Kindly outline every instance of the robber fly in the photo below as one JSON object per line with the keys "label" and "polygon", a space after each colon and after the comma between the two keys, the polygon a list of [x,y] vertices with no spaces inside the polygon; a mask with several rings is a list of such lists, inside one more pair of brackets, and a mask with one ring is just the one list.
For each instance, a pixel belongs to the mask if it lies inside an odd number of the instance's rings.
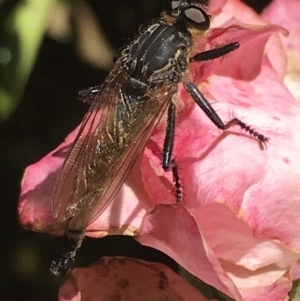
{"label": "robber fly", "polygon": [[197,104],[218,128],[225,130],[236,124],[265,145],[269,139],[255,131],[236,117],[224,124],[205,97],[193,83],[188,80],[187,73],[190,64],[216,59],[233,51],[240,46],[236,41],[192,56],[191,51],[197,38],[201,38],[210,27],[210,17],[205,11],[208,0],[183,0],[170,2],[170,8],[162,13],[161,17],[145,28],[141,28],[137,37],[120,51],[120,55],[103,85],[91,88],[80,93],[80,97],[91,103],[89,111],[85,116],[77,136],[57,179],[52,206],[53,217],[58,221],[67,223],[64,237],[65,252],[53,261],[50,270],[54,275],[63,276],[71,270],[77,250],[81,245],[86,227],[100,215],[116,195],[161,119],[163,115],[167,115],[167,124],[162,159],[162,168],[173,173],[177,201],[182,201],[182,192],[177,166],[172,154],[175,133],[176,107],[172,99],[181,83]]}

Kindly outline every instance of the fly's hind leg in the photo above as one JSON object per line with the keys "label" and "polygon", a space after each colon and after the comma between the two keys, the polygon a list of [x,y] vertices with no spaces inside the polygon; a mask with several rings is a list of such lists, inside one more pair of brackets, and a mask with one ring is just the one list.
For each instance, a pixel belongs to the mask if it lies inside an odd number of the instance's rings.
{"label": "fly's hind leg", "polygon": [[266,148],[266,144],[269,140],[269,138],[260,133],[249,126],[237,118],[233,118],[225,124],[223,122],[205,97],[193,83],[189,82],[185,84],[185,88],[192,97],[197,104],[217,127],[222,130],[226,130],[230,128],[235,125],[237,125],[243,130],[259,140],[260,144]]}
{"label": "fly's hind leg", "polygon": [[182,202],[183,196],[182,192],[182,188],[179,175],[178,168],[176,161],[172,158],[173,149],[174,145],[175,132],[176,120],[176,108],[173,102],[171,102],[168,109],[168,113],[166,133],[163,149],[163,159],[162,166],[165,172],[166,171],[172,171],[173,175],[173,182],[174,180],[176,198],[177,202]]}

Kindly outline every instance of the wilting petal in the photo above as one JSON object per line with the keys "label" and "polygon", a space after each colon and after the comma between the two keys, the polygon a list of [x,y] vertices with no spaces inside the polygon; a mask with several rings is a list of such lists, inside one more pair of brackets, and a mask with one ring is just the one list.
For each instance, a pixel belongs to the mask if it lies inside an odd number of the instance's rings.
{"label": "wilting petal", "polygon": [[179,276],[164,265],[155,263],[150,263],[140,260],[121,257],[114,257],[112,258],[104,258],[88,268],[74,269],[71,277],[61,288],[59,296],[59,301],[79,301],[124,300],[128,300],[132,301],[139,300],[176,300],[199,301],[209,301],[203,295]]}

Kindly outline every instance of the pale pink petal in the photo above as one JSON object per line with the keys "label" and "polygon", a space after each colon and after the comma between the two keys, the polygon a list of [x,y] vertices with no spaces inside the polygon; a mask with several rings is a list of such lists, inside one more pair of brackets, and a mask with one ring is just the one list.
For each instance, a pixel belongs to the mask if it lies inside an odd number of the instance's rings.
{"label": "pale pink petal", "polygon": [[291,271],[291,279],[295,280],[300,279],[300,263],[299,261],[297,262],[292,266]]}
{"label": "pale pink petal", "polygon": [[[292,282],[298,274],[294,267],[290,278],[289,271],[300,258],[299,250],[300,202],[300,158],[297,153],[300,148],[300,135],[298,129],[300,125],[300,107],[282,83],[281,78],[272,67],[267,58],[263,56],[263,47],[267,40],[267,34],[253,48],[249,38],[248,55],[240,55],[239,64],[234,64],[234,53],[229,57],[227,66],[222,62],[222,73],[215,69],[216,74],[227,75],[226,71],[237,79],[240,74],[239,70],[251,70],[251,50],[254,54],[258,44],[261,54],[252,62],[259,67],[251,80],[240,81],[227,76],[211,76],[208,83],[200,86],[203,92],[209,92],[208,99],[217,102],[214,106],[224,121],[229,119],[228,111],[252,125],[262,133],[271,138],[267,151],[262,151],[257,143],[246,134],[239,134],[239,130],[234,128],[228,133],[221,135],[199,108],[193,107],[179,116],[176,134],[175,157],[178,163],[183,185],[185,204],[191,211],[199,226],[199,231],[217,260],[221,261],[224,274],[232,280],[245,300],[267,300],[281,301],[287,298]],[[170,235],[161,231],[158,239],[153,239],[152,233],[141,238],[141,242],[164,251],[192,273],[225,292],[214,277],[204,276],[198,267],[193,267],[194,261],[201,262],[203,258],[203,248],[198,246],[198,239],[194,242],[199,252],[189,256],[181,252],[184,247],[177,242],[183,240],[185,247],[191,243],[184,240],[189,235],[176,228],[174,232],[177,240],[173,245]],[[178,227],[187,228],[186,221],[181,224],[182,216],[175,211],[163,218],[155,220],[156,215],[146,218],[147,232],[150,224],[154,229],[161,227],[161,220],[169,220],[178,214]],[[159,164],[161,155],[150,146],[146,153],[152,166]],[[161,145],[164,136],[158,133],[152,139],[152,145]],[[152,195],[152,188],[146,184],[151,180],[145,179],[146,190]],[[168,184],[161,180],[162,189],[170,189]],[[216,265],[212,265],[220,278],[222,274]],[[161,203],[158,191],[155,195],[156,202]],[[166,175],[171,183],[173,177]],[[232,286],[227,286],[232,294]],[[159,191],[158,184],[155,190]]]}
{"label": "pale pink petal", "polygon": [[300,25],[299,18],[300,8],[300,4],[298,0],[287,0],[283,1],[279,0],[273,0],[271,4],[264,10],[262,14],[262,18],[267,22],[271,24],[276,24],[282,26],[289,30],[289,34],[288,38],[283,38],[282,42],[286,48],[293,49],[300,49],[300,41],[299,37]]}
{"label": "pale pink petal", "polygon": [[[300,90],[299,86],[300,78],[300,42],[299,35],[300,25],[299,21],[300,9],[300,5],[299,1],[295,0],[287,0],[285,1],[275,0],[263,11],[262,18],[267,21],[274,24],[278,24],[284,26],[289,32],[288,38],[280,37],[288,60],[288,64],[285,73],[285,83],[286,85],[297,99],[300,100]],[[272,58],[276,60],[275,56]]]}
{"label": "pale pink petal", "polygon": [[[55,183],[58,172],[65,158],[72,141],[75,139],[78,129],[72,132],[60,146],[36,163],[26,168],[22,183],[22,187],[18,210],[20,221],[25,228],[40,232],[46,232],[54,234],[62,234],[66,225],[59,224],[53,219],[51,211],[51,202]],[[86,235],[93,237],[101,237],[107,234],[124,234],[133,235],[133,233],[139,226],[144,215],[152,206],[148,197],[143,187],[141,172],[137,164],[133,169],[129,176],[114,200],[108,207],[104,213],[88,227]]]}
{"label": "pale pink petal", "polygon": [[221,60],[215,60],[213,63],[214,69],[212,68],[205,70],[206,64],[199,67],[195,65],[195,69],[198,75],[203,73],[202,68],[203,68],[205,72],[211,72],[219,75],[231,77],[240,80],[250,80],[257,76],[260,71],[263,56],[266,43],[272,34],[279,33],[286,35],[288,33],[283,28],[275,25],[268,25],[258,26],[242,24],[236,20],[232,20],[231,22],[224,24],[225,28],[217,28],[212,30],[207,38],[208,43],[215,45],[223,45],[232,42],[240,42],[240,48]]}
{"label": "pale pink petal", "polygon": [[78,128],[70,134],[62,144],[49,154],[36,163],[27,167],[24,173],[21,185],[21,193],[18,208],[19,219],[24,228],[36,231],[47,232],[55,234],[61,231],[55,223],[51,211],[51,198],[52,200],[54,186],[58,172],[68,152],[70,146],[76,136]]}
{"label": "pale pink petal", "polygon": [[[236,24],[237,21],[241,22],[246,26],[252,25],[256,26],[274,25],[281,26],[288,29],[286,22],[278,22],[271,20],[267,18],[263,18],[259,15],[253,10],[242,2],[238,0],[228,0],[225,5],[222,6],[221,12],[214,17],[211,23],[212,28],[225,27],[232,22]],[[287,35],[287,31],[280,30],[282,35],[276,35],[272,36],[268,42],[267,46],[265,50],[269,57],[272,63],[272,65],[283,78],[286,68],[286,57],[283,51],[281,40],[284,40]],[[251,51],[251,60],[248,62],[253,62],[255,61],[254,57],[260,56],[260,51],[264,49],[258,48],[257,51]],[[288,16],[282,10],[282,15],[284,14],[286,18]],[[236,37],[233,36],[232,40],[236,42]],[[280,0],[276,2],[284,3],[285,2]],[[211,1],[214,3],[218,3],[218,1]],[[247,43],[244,45],[247,50]],[[244,59],[248,55],[242,56]]]}
{"label": "pale pink petal", "polygon": [[[256,12],[248,6],[239,0],[227,0],[225,5],[222,6],[219,14],[215,15],[211,23],[212,28],[223,27],[224,23],[228,22],[229,20],[234,19],[241,21],[245,24],[260,25],[267,25]],[[215,1],[211,1],[213,6],[217,5],[218,1],[216,0]],[[274,22],[271,24],[279,24]]]}
{"label": "pale pink petal", "polygon": [[[217,257],[215,250],[210,248],[210,243],[204,239],[205,234],[200,225],[202,221],[198,219],[198,225],[191,214],[182,206],[173,206],[159,205],[146,216],[143,225],[138,234],[137,240],[141,243],[156,248],[169,255],[190,272],[204,281],[212,285],[230,296],[236,300],[271,300],[277,301],[285,299],[291,287],[292,283],[285,273],[275,265],[270,265],[266,267],[252,271],[243,267]],[[210,220],[212,216],[211,212],[218,217],[221,211],[207,212],[204,208],[203,215],[207,214],[205,220]],[[214,226],[216,231],[221,231],[217,237],[221,237],[225,231],[216,224]],[[223,251],[230,251],[234,246],[229,244],[222,246]]]}
{"label": "pale pink petal", "polygon": [[[222,261],[224,270],[233,280],[246,300],[252,300],[253,296],[270,290],[274,295],[272,300],[283,300],[291,286],[291,281],[285,275],[289,269],[300,257],[299,251],[300,203],[300,158],[297,153],[300,148],[300,134],[298,130],[300,121],[300,106],[292,97],[283,85],[277,74],[266,60],[259,76],[251,82],[241,82],[225,77],[210,77],[209,90],[214,99],[228,99],[228,103],[219,102],[215,105],[223,119],[228,119],[228,111],[234,111],[237,116],[242,116],[244,121],[250,121],[263,133],[271,138],[266,151],[261,150],[257,142],[246,135],[241,135],[233,129],[231,133],[221,135],[197,107],[191,110],[189,118],[179,119],[176,142],[175,153],[183,183],[185,202],[197,220],[203,236],[217,258]],[[177,248],[178,255],[174,255],[175,246],[170,246],[172,252],[164,250],[184,267],[202,279],[204,279],[201,273],[188,268],[190,263],[182,262],[181,249]],[[149,159],[156,163],[159,159],[156,154]],[[160,245],[155,242],[151,246],[161,249]],[[234,262],[234,265],[225,265],[225,262]],[[169,238],[166,233],[165,241],[169,243]],[[242,280],[247,275],[248,283]],[[147,187],[147,191],[151,194],[151,187]],[[186,234],[178,234],[182,239]],[[238,266],[245,267],[240,270]]]}
{"label": "pale pink petal", "polygon": [[231,280],[223,270],[221,265],[214,253],[206,243],[194,218],[185,207],[178,205],[157,205],[145,218],[142,227],[138,233],[137,239],[141,244],[157,248],[167,254],[191,273],[211,285],[229,295],[239,298],[239,293]]}
{"label": "pale pink petal", "polygon": [[[237,175],[233,177],[229,161],[232,156],[228,148],[231,145],[238,145],[237,136],[233,137],[229,136],[222,141],[223,151],[221,146],[218,151],[213,150],[210,155],[215,164],[218,156],[220,162],[219,167],[224,170],[223,179],[218,175],[220,169],[215,169],[214,174],[210,174],[214,181],[224,183],[221,194],[215,195],[215,199],[229,200],[233,210],[249,223],[255,235],[259,237],[264,236],[278,239],[291,248],[300,248],[300,235],[297,229],[300,225],[300,219],[297,213],[300,208],[300,189],[299,185],[300,179],[300,158],[297,153],[300,148],[300,134],[298,130],[299,126],[300,106],[291,96],[284,86],[280,84],[280,80],[267,62],[263,66],[260,74],[254,81],[247,83],[235,83],[228,78],[212,79],[210,85],[211,90],[216,99],[224,98],[230,100],[229,110],[233,110],[237,116],[242,116],[244,121],[250,122],[271,139],[266,152],[260,152],[256,144],[249,140],[239,147],[238,155],[232,163],[233,168],[239,166]],[[226,89],[222,92],[217,87],[223,86],[222,83],[231,87],[231,91]],[[243,193],[237,197],[234,187],[238,187]],[[240,93],[237,101],[236,92],[247,91],[244,95]],[[238,100],[241,106],[235,106]],[[271,207],[272,219],[269,219]],[[251,108],[247,105],[250,99]],[[220,108],[224,113],[225,109]],[[196,193],[200,196],[201,192]],[[208,164],[208,160],[204,161]]]}
{"label": "pale pink petal", "polygon": [[212,16],[215,16],[221,13],[222,9],[226,4],[226,2],[229,0],[220,0],[216,1],[212,0],[214,1],[209,1],[209,4],[207,9],[208,13]]}
{"label": "pale pink petal", "polygon": [[[255,273],[250,273],[246,270],[237,266],[231,271],[229,267],[225,265],[228,274],[239,287],[244,300],[249,301],[260,301],[264,300],[281,301],[285,301],[289,300],[289,294],[288,294],[292,287],[292,281],[286,276],[279,278],[274,282],[268,281],[268,277],[273,275],[275,267],[271,267],[259,270]],[[237,277],[234,276],[237,275]]]}
{"label": "pale pink petal", "polygon": [[90,267],[74,269],[71,277],[61,288],[59,295],[59,301],[88,301],[124,300],[133,301],[141,300],[145,301],[160,300],[166,300],[209,301],[205,297],[178,275],[162,264],[145,262],[146,261],[121,257],[106,258],[100,260]]}
{"label": "pale pink petal", "polygon": [[[227,24],[225,28],[219,28],[211,30],[210,34],[198,46],[198,51],[202,51],[204,47],[203,47],[202,43],[207,43],[211,48],[215,48],[219,45],[224,45],[233,42],[240,42],[240,48],[231,53],[225,58],[208,62],[202,64],[196,63],[191,64],[190,74],[194,82],[200,84],[210,76],[210,75],[215,74],[232,77],[241,80],[247,80],[252,79],[259,73],[265,45],[271,35],[278,32],[285,32],[281,27],[273,26],[247,27],[237,24]],[[235,66],[243,66],[243,67],[238,68]],[[246,58],[251,58],[251,59],[244,60]]]}

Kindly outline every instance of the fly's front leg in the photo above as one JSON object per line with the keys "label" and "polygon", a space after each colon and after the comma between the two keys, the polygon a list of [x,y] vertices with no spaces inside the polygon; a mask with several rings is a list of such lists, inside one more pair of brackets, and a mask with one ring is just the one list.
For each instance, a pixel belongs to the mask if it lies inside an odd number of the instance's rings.
{"label": "fly's front leg", "polygon": [[237,42],[233,42],[228,44],[227,44],[210,50],[199,53],[194,56],[190,58],[190,62],[203,62],[213,60],[221,57],[226,55],[235,50],[239,48],[240,44]]}
{"label": "fly's front leg", "polygon": [[237,118],[234,118],[225,124],[223,122],[212,107],[208,101],[205,97],[193,83],[189,82],[185,84],[185,87],[189,94],[190,94],[197,104],[205,113],[210,119],[219,129],[226,130],[230,128],[234,125],[238,125],[242,130],[244,130],[254,137],[258,139],[261,145],[264,145],[266,149],[266,144],[269,140],[269,138],[268,138],[256,131],[252,128]]}
{"label": "fly's front leg", "polygon": [[176,109],[175,104],[171,102],[168,109],[168,113],[166,133],[163,149],[163,159],[162,166],[165,172],[166,171],[172,171],[173,175],[173,179],[175,187],[176,192],[176,196],[177,202],[181,202],[183,197],[182,196],[182,188],[180,183],[180,179],[178,169],[176,162],[172,157],[173,150],[174,144],[175,133],[176,119]]}

